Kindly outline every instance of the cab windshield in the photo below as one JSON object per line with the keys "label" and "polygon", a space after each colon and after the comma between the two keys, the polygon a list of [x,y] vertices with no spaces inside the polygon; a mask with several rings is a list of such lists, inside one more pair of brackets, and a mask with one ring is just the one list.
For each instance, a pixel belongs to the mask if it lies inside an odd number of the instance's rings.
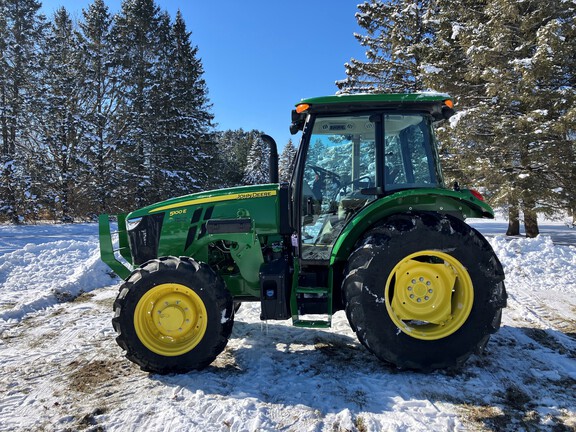
{"label": "cab windshield", "polygon": [[408,114],[376,115],[372,113],[335,116],[316,116],[309,139],[301,187],[300,241],[302,258],[312,260],[329,260],[333,244],[351,216],[379,196],[403,189],[431,187],[442,187],[442,180],[438,165],[430,119],[425,115],[412,113]]}

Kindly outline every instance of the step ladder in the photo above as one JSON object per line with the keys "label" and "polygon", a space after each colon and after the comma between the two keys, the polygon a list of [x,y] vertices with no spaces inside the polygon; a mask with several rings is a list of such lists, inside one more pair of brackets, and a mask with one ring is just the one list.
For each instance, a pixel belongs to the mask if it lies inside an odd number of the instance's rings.
{"label": "step ladder", "polygon": [[[296,286],[292,288],[291,299],[291,306],[293,325],[297,327],[320,328],[328,328],[331,326],[332,312],[332,290],[328,287],[306,287]],[[310,319],[302,317],[307,315],[314,316]],[[297,285],[297,280],[294,284]]]}

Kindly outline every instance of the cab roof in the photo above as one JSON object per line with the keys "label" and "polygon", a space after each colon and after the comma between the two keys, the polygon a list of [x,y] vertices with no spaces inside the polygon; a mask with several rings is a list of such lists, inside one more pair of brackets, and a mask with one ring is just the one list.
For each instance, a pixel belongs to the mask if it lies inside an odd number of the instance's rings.
{"label": "cab roof", "polygon": [[453,103],[449,95],[444,93],[424,92],[420,93],[391,93],[369,94],[346,94],[302,99],[296,106],[292,113],[292,124],[290,129],[293,134],[303,129],[307,114],[321,113],[326,114],[335,114],[372,111],[417,111],[429,113],[437,121],[449,118],[454,114]]}
{"label": "cab roof", "polygon": [[386,104],[393,103],[420,103],[441,102],[450,99],[449,95],[444,93],[426,92],[420,93],[392,93],[370,94],[365,93],[359,94],[346,94],[302,99],[302,101],[295,106],[302,104],[316,105],[335,104],[352,104],[356,103],[360,104],[367,103],[371,103],[375,104],[380,103]]}

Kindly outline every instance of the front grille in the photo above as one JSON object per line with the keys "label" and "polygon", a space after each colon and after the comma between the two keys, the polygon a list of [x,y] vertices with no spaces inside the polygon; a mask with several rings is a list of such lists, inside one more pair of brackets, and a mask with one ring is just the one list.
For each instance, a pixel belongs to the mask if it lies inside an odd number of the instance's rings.
{"label": "front grille", "polygon": [[144,216],[138,225],[133,229],[128,231],[132,258],[134,264],[139,265],[149,260],[157,257],[159,241],[160,237],[164,215],[164,213]]}

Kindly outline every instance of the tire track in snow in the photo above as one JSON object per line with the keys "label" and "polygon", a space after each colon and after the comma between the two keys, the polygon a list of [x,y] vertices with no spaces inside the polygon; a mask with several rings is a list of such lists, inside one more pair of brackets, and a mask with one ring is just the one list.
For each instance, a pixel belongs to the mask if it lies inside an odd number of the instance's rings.
{"label": "tire track in snow", "polygon": [[[563,354],[567,354],[576,359],[576,340],[575,338],[576,326],[574,321],[569,319],[558,316],[556,312],[552,311],[533,293],[529,296],[521,290],[517,290],[509,294],[509,302],[512,301],[514,309],[520,312],[522,318],[529,323],[531,328],[524,332],[530,337],[542,345],[555,350]],[[543,337],[542,332],[534,331],[540,329],[549,337]],[[532,326],[537,326],[537,329],[533,329]]]}

